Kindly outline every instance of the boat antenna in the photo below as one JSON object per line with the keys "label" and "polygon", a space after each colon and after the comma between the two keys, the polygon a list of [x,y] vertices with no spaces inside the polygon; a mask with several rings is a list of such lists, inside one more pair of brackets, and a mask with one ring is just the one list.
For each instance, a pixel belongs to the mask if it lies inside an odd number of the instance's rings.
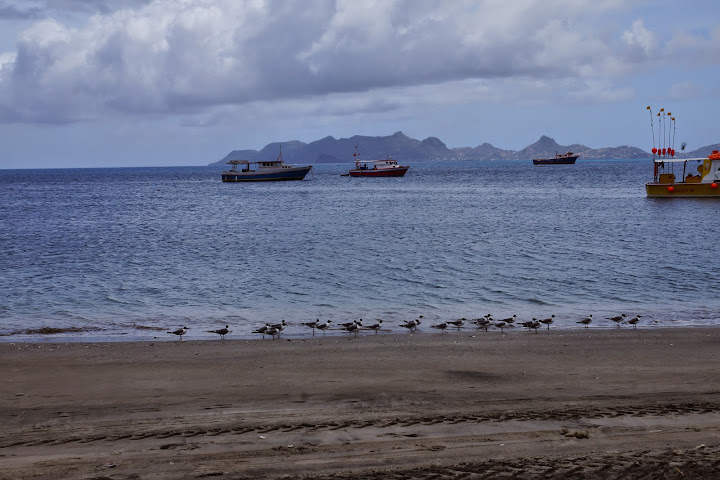
{"label": "boat antenna", "polygon": [[654,157],[657,151],[655,144],[654,128],[653,123],[653,116],[651,106],[647,106],[647,108],[646,108],[649,112],[650,116],[650,120],[652,136],[653,147],[652,149],[653,157]]}
{"label": "boat antenna", "polygon": [[280,150],[279,154],[277,158],[278,161],[281,161],[282,159],[282,144],[280,144]]}

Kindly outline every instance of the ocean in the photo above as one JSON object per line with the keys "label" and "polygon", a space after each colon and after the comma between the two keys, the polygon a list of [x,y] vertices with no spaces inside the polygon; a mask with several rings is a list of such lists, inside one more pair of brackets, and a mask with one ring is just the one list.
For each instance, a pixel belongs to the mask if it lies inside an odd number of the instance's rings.
{"label": "ocean", "polygon": [[[401,332],[400,322],[424,316],[420,331],[429,333],[431,323],[460,318],[519,316],[518,321],[556,316],[554,328],[581,328],[576,321],[593,313],[593,328],[615,328],[605,317],[618,314],[641,315],[640,328],[717,325],[720,320],[720,279],[715,262],[720,252],[717,225],[720,204],[714,199],[647,199],[643,184],[652,177],[650,160],[580,160],[573,166],[538,166],[518,161],[413,163],[405,178],[342,178],[351,164],[317,164],[304,181],[230,184],[220,182],[220,167],[0,170],[0,341],[39,340],[177,340],[165,332],[188,325],[187,339],[218,338],[207,331],[230,325],[230,338],[257,338],[251,331],[266,322],[288,321],[287,338],[312,335],[299,323],[318,319],[335,322],[383,319],[388,331]],[[39,334],[44,327],[58,329],[56,334]]]}

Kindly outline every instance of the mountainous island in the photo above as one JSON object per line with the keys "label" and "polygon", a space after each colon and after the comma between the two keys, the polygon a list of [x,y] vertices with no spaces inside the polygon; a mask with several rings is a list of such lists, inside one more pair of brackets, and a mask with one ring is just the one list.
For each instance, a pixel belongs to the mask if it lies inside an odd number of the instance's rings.
{"label": "mountainous island", "polygon": [[[536,142],[518,151],[500,149],[486,142],[475,147],[448,148],[439,138],[431,137],[421,140],[410,138],[400,131],[388,136],[359,136],[337,139],[331,136],[309,143],[299,141],[275,142],[269,144],[260,150],[234,150],[220,160],[209,165],[222,165],[231,160],[247,160],[252,162],[275,160],[282,146],[283,157],[288,163],[303,164],[334,163],[352,162],[356,145],[363,159],[368,160],[386,158],[390,156],[401,162],[445,161],[454,160],[527,160],[552,157],[557,153],[573,152],[580,155],[580,159],[644,159],[651,158],[652,154],[635,147],[624,146],[593,149],[580,144],[560,145],[553,139],[544,135]],[[718,149],[717,143],[687,153],[687,157],[703,157]]]}

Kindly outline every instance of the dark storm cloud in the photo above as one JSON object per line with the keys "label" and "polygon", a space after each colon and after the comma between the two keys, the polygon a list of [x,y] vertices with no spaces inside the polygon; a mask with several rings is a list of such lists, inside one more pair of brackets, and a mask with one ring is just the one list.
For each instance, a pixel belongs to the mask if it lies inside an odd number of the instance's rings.
{"label": "dark storm cloud", "polygon": [[[479,80],[508,79],[563,80],[594,95],[617,95],[611,84],[595,77],[609,78],[630,68],[643,57],[637,52],[653,51],[658,40],[639,22],[628,32],[617,26],[615,38],[603,38],[595,34],[592,23],[608,9],[618,8],[615,2],[574,1],[570,0],[506,2],[492,0],[443,2],[424,0],[310,1],[216,0],[212,2],[161,0],[146,2],[60,0],[44,3],[44,9],[97,12],[79,27],[72,28],[48,17],[19,35],[15,54],[0,54],[0,109],[30,121],[72,121],[107,112],[122,112],[127,114],[197,112],[218,106],[246,104],[250,102],[309,99],[386,89],[398,89]],[[386,109],[397,102],[374,98],[362,107]]]}

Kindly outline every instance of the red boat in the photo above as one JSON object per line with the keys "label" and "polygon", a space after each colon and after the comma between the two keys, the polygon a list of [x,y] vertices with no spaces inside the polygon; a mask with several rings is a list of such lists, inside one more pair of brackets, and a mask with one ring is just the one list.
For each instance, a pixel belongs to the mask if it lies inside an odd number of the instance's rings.
{"label": "red boat", "polygon": [[399,165],[397,161],[389,157],[383,160],[361,161],[356,146],[356,151],[353,155],[355,158],[355,168],[350,170],[347,175],[354,177],[403,177],[410,167]]}

